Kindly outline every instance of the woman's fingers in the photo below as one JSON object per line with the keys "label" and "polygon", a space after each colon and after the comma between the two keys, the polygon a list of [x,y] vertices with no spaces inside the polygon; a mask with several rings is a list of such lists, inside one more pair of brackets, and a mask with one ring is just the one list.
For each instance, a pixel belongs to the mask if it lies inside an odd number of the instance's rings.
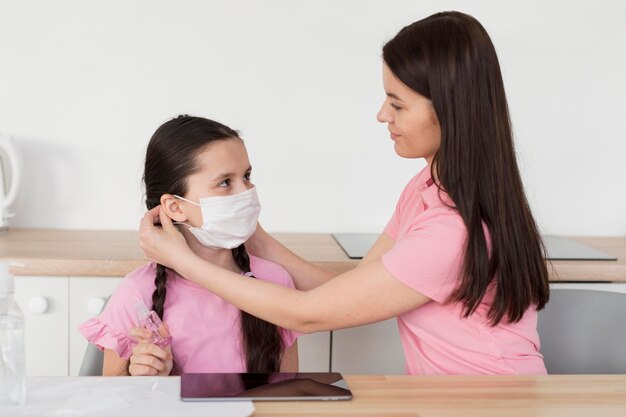
{"label": "woman's fingers", "polygon": [[[180,260],[183,255],[187,253],[192,253],[185,239],[172,222],[171,218],[158,206],[146,212],[140,223],[139,244],[146,258],[168,267],[175,269],[176,262]],[[155,226],[154,222],[157,218],[161,223],[160,227]]]}
{"label": "woman's fingers", "polygon": [[159,214],[160,223],[165,231],[171,231],[172,229],[177,232],[177,230],[173,224],[170,217],[167,214],[164,210],[161,210]]}

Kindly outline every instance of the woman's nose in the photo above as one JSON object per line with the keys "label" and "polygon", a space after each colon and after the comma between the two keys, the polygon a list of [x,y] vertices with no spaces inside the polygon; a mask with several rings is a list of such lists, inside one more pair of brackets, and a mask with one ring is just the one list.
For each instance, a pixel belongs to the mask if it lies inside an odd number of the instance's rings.
{"label": "woman's nose", "polygon": [[390,113],[386,110],[384,105],[383,105],[377,114],[377,121],[381,123],[391,123],[392,121]]}

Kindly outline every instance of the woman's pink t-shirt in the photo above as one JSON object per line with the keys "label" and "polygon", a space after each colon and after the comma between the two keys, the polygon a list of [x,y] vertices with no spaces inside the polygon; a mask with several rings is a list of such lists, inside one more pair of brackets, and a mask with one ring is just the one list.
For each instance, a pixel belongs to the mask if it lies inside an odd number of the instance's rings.
{"label": "woman's pink t-shirt", "polygon": [[398,324],[406,360],[406,372],[412,374],[545,374],[546,370],[539,349],[539,339],[536,328],[537,322],[537,311],[530,307],[519,322],[509,323],[504,320],[494,327],[489,324],[487,314],[494,298],[494,286],[490,287],[476,311],[470,317],[462,318],[462,306],[458,303],[445,303],[459,282],[464,253],[467,230],[451,199],[432,182],[430,168],[426,167],[408,183],[398,202],[396,209],[384,232],[395,241],[393,248],[382,257],[382,262],[391,274],[406,285],[432,300],[423,305],[398,317]]}
{"label": "woman's pink t-shirt", "polygon": [[[175,364],[174,373],[191,372],[246,372],[246,363],[241,334],[240,310],[202,287],[181,277],[176,273],[168,269],[163,319],[168,326],[172,337],[172,350]],[[141,301],[150,309],[152,305],[151,298],[155,288],[156,264],[150,263],[129,273],[113,292],[105,308],[100,315],[80,324],[77,328],[86,339],[101,349],[107,348],[114,351],[122,358],[126,360],[130,357],[136,341],[130,336],[129,330],[139,324],[134,305]],[[288,287],[294,288],[294,283],[290,275],[279,265],[250,255],[251,270],[256,278]],[[293,332],[279,328],[285,348],[291,346],[297,338]]]}

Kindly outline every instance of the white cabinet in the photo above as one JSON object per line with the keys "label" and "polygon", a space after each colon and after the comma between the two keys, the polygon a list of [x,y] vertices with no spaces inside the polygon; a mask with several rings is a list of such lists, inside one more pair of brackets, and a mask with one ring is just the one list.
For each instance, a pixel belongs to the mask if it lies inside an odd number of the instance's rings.
{"label": "white cabinet", "polygon": [[69,296],[68,277],[48,277],[21,276],[15,278],[15,298],[25,317],[26,369],[27,376],[68,376],[68,338]]}
{"label": "white cabinet", "polygon": [[332,370],[348,374],[405,374],[405,358],[401,343],[396,318],[377,323],[351,328],[334,331],[332,338]]}
{"label": "white cabinet", "polygon": [[551,283],[550,286],[551,289],[566,289],[589,290],[606,291],[613,292],[626,293],[626,283],[575,283]]}
{"label": "white cabinet", "polygon": [[109,296],[123,278],[103,277],[69,277],[69,302],[70,306],[69,325],[69,375],[74,376],[78,375],[87,344],[86,339],[75,329],[79,324],[99,314],[100,310]]}
{"label": "white cabinet", "polygon": [[298,338],[299,372],[326,372],[330,370],[329,366],[330,360],[330,332],[326,331],[327,332],[322,332],[303,335]]}
{"label": "white cabinet", "polygon": [[76,329],[77,324],[97,314],[89,311],[89,307],[95,310],[98,304],[97,299],[107,297],[122,278],[101,278],[85,277],[17,276],[15,280],[15,298],[25,317],[26,373],[30,376],[58,376],[77,375],[87,343]]}

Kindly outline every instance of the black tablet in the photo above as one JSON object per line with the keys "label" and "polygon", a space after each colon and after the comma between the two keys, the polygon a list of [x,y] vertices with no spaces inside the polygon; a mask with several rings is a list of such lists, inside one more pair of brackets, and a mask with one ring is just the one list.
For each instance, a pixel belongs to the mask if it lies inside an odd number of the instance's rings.
{"label": "black tablet", "polygon": [[352,395],[345,381],[340,373],[184,373],[181,377],[181,401],[230,401],[247,400],[264,401],[315,400],[350,400]]}

